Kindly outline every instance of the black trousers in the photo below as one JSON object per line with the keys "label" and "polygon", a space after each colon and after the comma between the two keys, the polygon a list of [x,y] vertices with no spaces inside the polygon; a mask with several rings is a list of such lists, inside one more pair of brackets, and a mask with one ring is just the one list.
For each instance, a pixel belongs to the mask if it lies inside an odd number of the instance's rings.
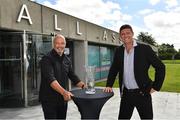
{"label": "black trousers", "polygon": [[67,104],[65,101],[64,104],[57,104],[49,102],[41,102],[44,115],[44,118],[47,119],[66,119],[67,108]]}
{"label": "black trousers", "polygon": [[130,119],[132,115],[134,108],[136,107],[141,119],[153,119],[153,114],[152,103],[152,99],[150,93],[144,92],[140,90],[130,91],[125,90],[124,89],[123,94],[121,98],[120,106],[119,115],[118,119]]}

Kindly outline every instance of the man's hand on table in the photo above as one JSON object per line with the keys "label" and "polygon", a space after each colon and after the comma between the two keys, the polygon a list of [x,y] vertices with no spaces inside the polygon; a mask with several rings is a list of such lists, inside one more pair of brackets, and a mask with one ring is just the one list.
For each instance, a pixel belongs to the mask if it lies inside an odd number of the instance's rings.
{"label": "man's hand on table", "polygon": [[70,92],[65,90],[63,94],[63,97],[65,101],[67,101],[71,100],[71,96],[72,96],[74,95]]}
{"label": "man's hand on table", "polygon": [[80,81],[79,84],[78,82],[76,86],[82,88],[83,89],[87,87],[84,82]]}
{"label": "man's hand on table", "polygon": [[113,92],[113,89],[111,87],[107,87],[102,91],[107,92]]}

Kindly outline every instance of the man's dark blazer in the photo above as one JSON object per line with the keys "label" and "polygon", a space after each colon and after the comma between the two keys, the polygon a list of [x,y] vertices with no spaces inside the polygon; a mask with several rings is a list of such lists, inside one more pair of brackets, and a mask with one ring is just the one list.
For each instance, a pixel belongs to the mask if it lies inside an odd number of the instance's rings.
{"label": "man's dark blazer", "polygon": [[[134,74],[136,82],[140,89],[143,89],[148,91],[151,89],[149,88],[153,88],[158,91],[159,91],[163,83],[165,76],[165,66],[157,56],[150,46],[143,44],[137,43],[137,46],[135,46],[134,51]],[[109,71],[106,87],[112,87],[114,83],[116,77],[119,72],[119,85],[121,89],[119,90],[122,90],[123,71],[124,69],[124,62],[127,62],[125,61],[124,60],[124,51],[125,47],[123,45],[117,48],[116,48],[113,61]],[[151,64],[155,69],[155,77],[154,81],[151,80],[148,74],[148,71]]]}

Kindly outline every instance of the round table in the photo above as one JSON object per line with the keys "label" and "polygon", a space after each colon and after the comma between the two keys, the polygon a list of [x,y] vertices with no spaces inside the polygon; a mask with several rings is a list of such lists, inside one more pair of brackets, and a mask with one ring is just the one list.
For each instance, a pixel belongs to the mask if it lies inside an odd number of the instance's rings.
{"label": "round table", "polygon": [[81,115],[81,119],[99,119],[100,112],[103,106],[109,98],[111,98],[114,94],[113,92],[109,93],[103,92],[103,89],[97,88],[94,89],[96,90],[95,94],[87,94],[85,93],[85,89],[79,89],[71,91],[74,96],[72,98],[75,104],[76,104]]}

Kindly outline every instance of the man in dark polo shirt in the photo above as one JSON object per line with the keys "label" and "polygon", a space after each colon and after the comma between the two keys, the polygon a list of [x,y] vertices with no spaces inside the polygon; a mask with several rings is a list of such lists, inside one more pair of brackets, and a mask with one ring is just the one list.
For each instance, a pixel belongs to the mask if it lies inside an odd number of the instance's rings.
{"label": "man in dark polo shirt", "polygon": [[69,101],[73,95],[72,93],[68,91],[68,78],[69,80],[69,77],[73,84],[79,87],[83,88],[85,86],[84,82],[80,81],[80,80],[77,75],[76,76],[72,69],[72,65],[70,60],[64,53],[64,49],[66,45],[66,41],[64,36],[60,35],[56,35],[53,41],[53,48],[48,54],[43,57],[40,63],[41,67],[41,83],[39,95],[39,99],[42,105],[42,107],[44,114],[44,118],[47,119],[66,119],[67,105],[67,101]]}

